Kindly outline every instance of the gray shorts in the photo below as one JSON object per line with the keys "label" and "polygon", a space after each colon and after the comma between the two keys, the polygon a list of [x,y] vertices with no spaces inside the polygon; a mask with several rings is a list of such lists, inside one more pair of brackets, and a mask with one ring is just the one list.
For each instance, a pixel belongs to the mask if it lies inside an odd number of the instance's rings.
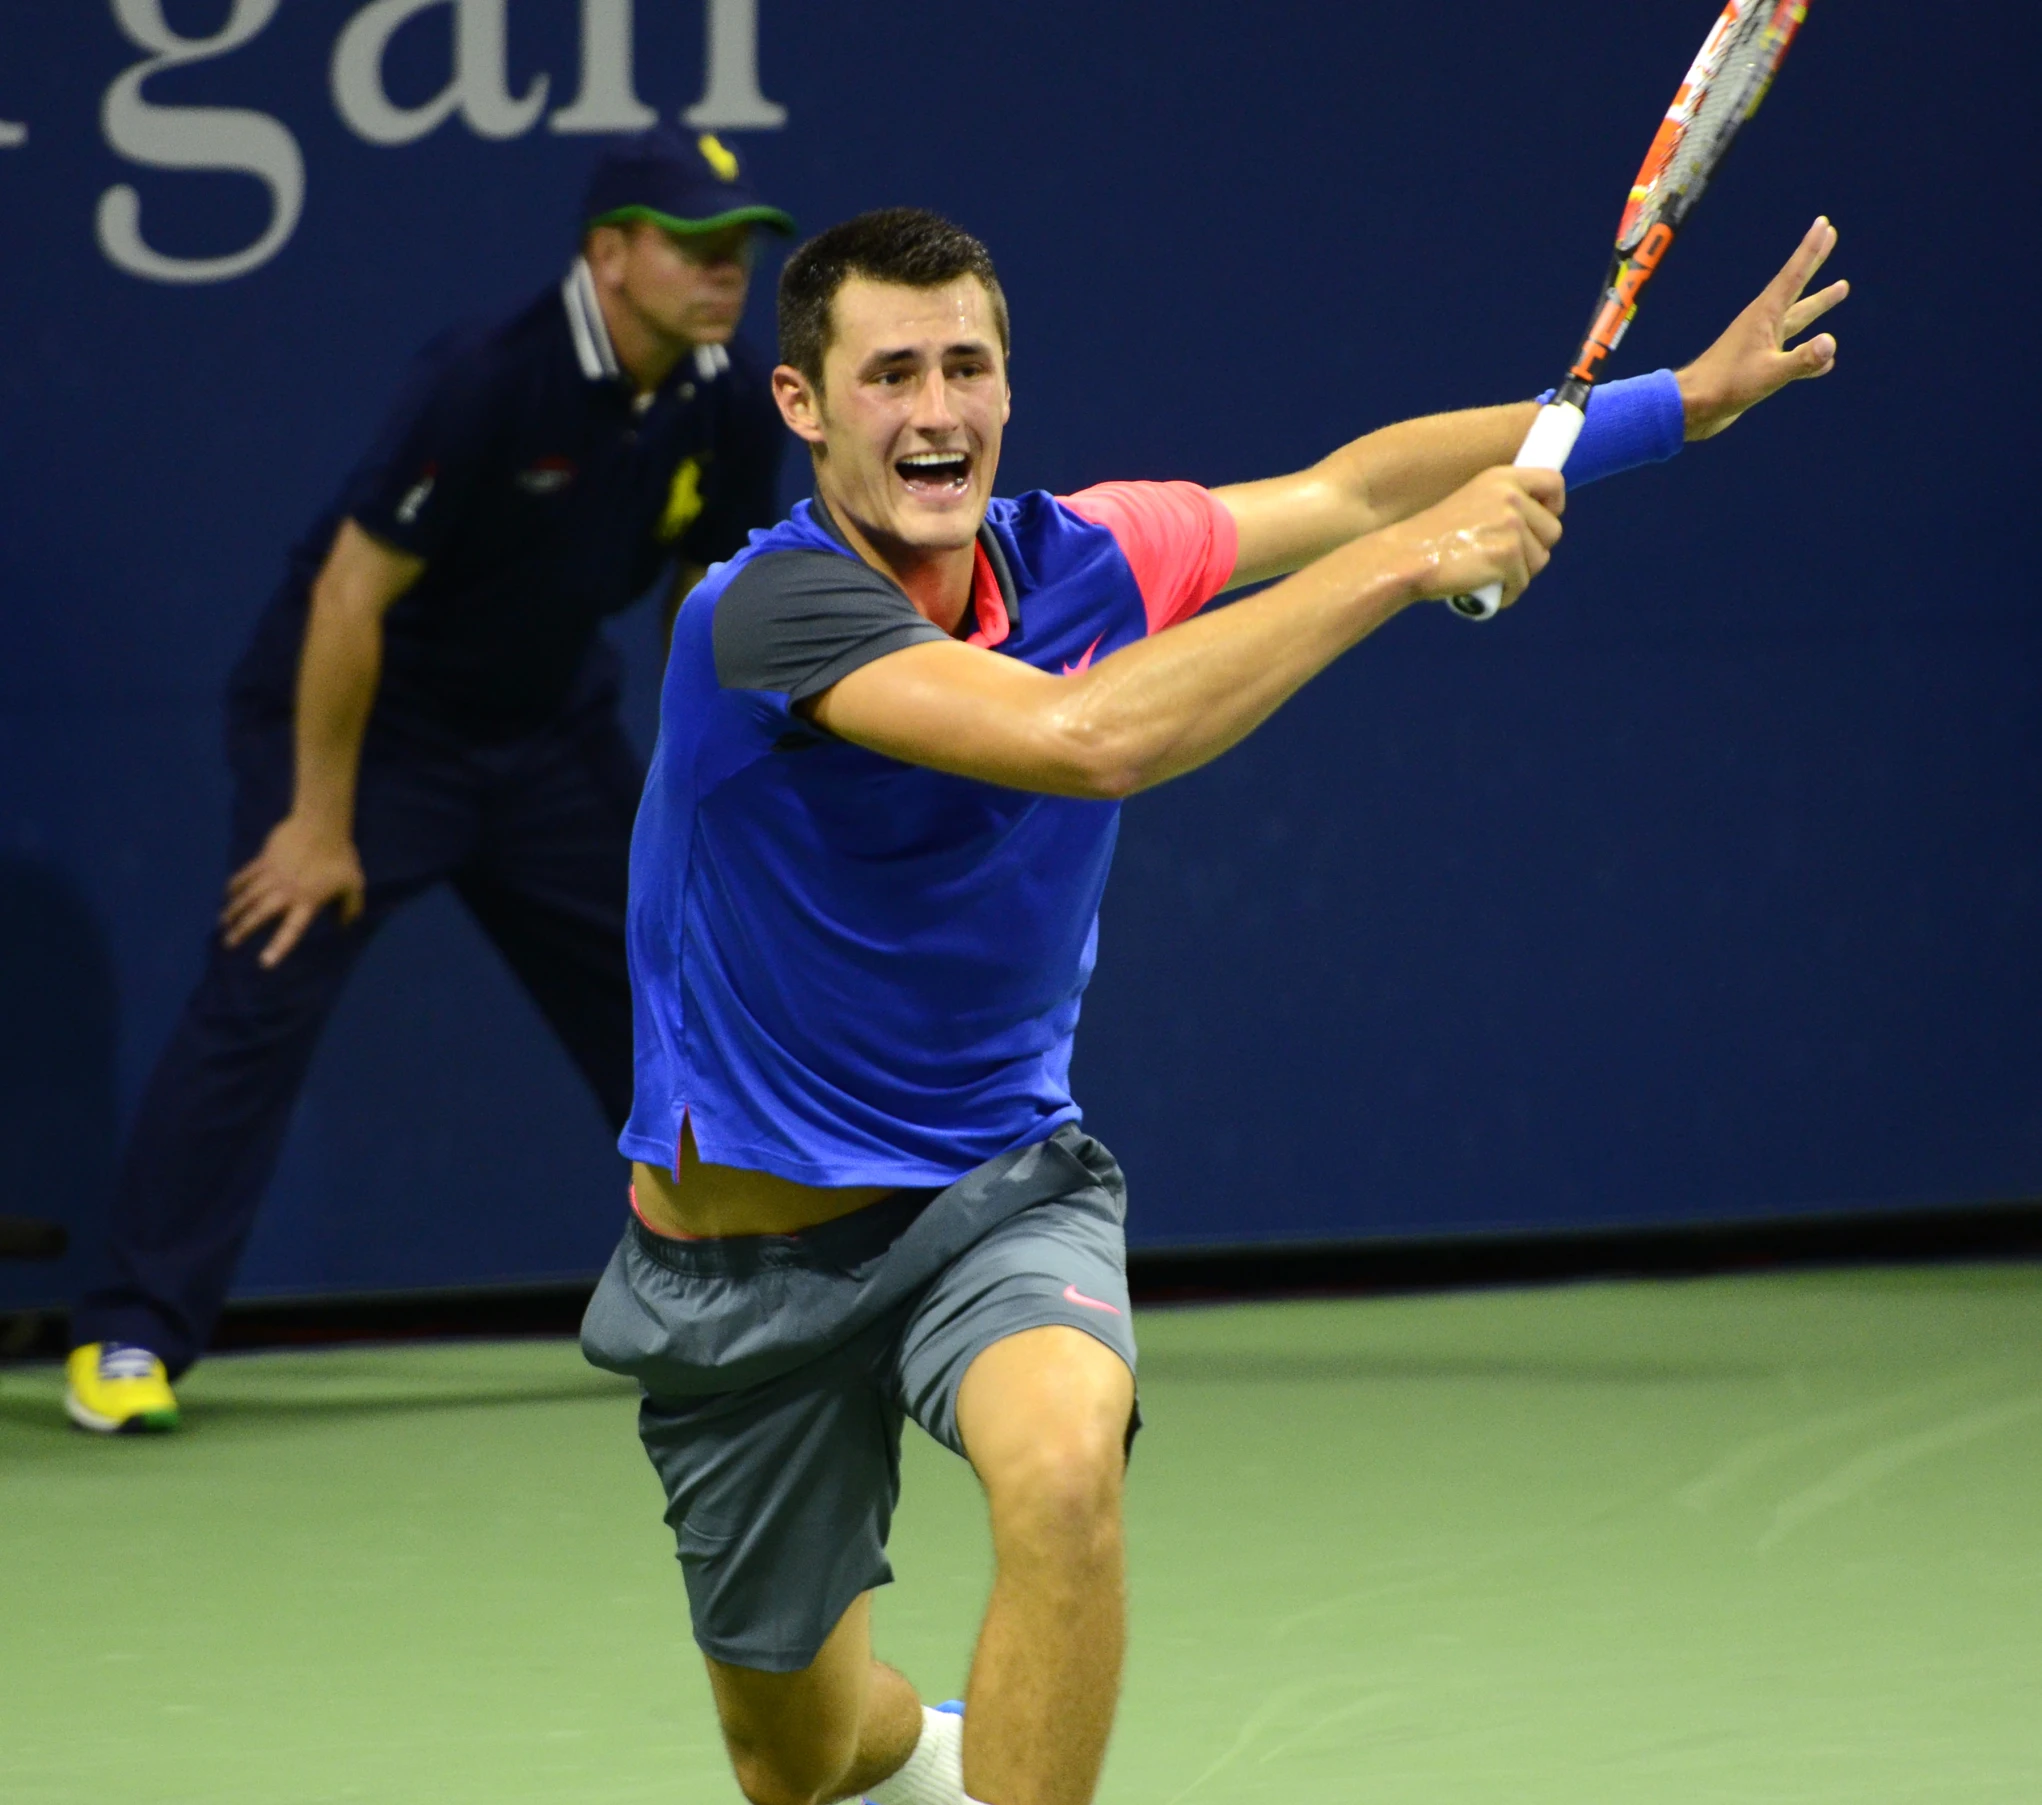
{"label": "gray shorts", "polygon": [[1125,1190],[1119,1167],[1101,1143],[1067,1125],[1044,1143],[991,1160],[940,1192],[904,1192],[801,1234],[689,1242],[656,1236],[633,1221],[603,1276],[582,1326],[582,1350],[593,1364],[640,1380],[640,1434],[666,1491],[698,1644],[728,1665],[782,1672],[806,1668],[856,1596],[893,1578],[884,1550],[899,1489],[900,1435],[906,1415],[957,1454],[956,1393],[970,1363],[993,1342],[1035,1327],[1064,1324],[1088,1332],[1135,1366],[1125,1267]]}

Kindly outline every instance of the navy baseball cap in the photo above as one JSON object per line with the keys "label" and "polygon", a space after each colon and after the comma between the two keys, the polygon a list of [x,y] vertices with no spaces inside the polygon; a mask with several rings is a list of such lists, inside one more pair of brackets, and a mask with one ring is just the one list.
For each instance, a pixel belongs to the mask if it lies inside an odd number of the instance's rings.
{"label": "navy baseball cap", "polygon": [[787,213],[763,203],[742,177],[737,156],[711,133],[687,136],[667,126],[617,143],[603,153],[592,172],[584,199],[583,218],[587,226],[624,224],[643,219],[682,235],[705,233],[740,224],[756,224],[792,236],[795,224]]}

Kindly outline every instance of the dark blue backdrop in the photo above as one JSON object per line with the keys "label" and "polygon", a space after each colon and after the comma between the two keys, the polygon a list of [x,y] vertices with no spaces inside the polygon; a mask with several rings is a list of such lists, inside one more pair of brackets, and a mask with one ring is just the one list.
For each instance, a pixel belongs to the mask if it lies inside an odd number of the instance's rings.
{"label": "dark blue backdrop", "polygon": [[[0,1210],[98,1219],[116,1131],[196,970],[225,856],[218,689],[285,548],[365,439],[410,349],[452,316],[506,306],[559,272],[591,140],[565,127],[640,104],[723,128],[769,191],[813,226],[881,201],[932,203],[978,229],[1002,260],[1018,326],[1007,489],[1137,475],[1229,480],[1296,466],[1372,423],[1542,387],[1583,324],[1625,182],[1713,3],[1354,6],[1323,0],[1035,0],[943,15],[746,0],[643,0],[541,0],[0,1]],[[1696,352],[1826,209],[1843,227],[1842,367],[1676,462],[1580,496],[1561,559],[1524,608],[1481,630],[1432,609],[1399,621],[1218,766],[1130,805],[1078,1067],[1091,1121],[1133,1171],[1136,1239],[1172,1243],[1572,1225],[1993,1199],[2042,1183],[2042,854],[2034,510],[2035,9],[1977,8],[1940,40],[1907,7],[1820,0],[1779,88],[1683,238],[1621,358],[1632,371]],[[477,935],[439,898],[378,945],[325,1045],[244,1278],[246,1291],[426,1285],[590,1270],[617,1226],[620,1176],[591,1102]],[[394,21],[379,87],[329,73],[344,30],[358,50]],[[404,117],[446,88],[457,12],[466,29],[465,115]],[[0,1301],[61,1290],[77,1263],[0,1277]],[[626,624],[646,719],[654,641],[643,617]],[[599,80],[570,117],[585,42]]]}

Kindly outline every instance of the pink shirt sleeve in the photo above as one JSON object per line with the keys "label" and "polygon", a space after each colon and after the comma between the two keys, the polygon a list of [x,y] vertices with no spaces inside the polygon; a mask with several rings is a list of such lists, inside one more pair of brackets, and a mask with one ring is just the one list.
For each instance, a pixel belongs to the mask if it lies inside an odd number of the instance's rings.
{"label": "pink shirt sleeve", "polygon": [[1192,482],[1107,482],[1059,499],[1072,513],[1112,533],[1133,572],[1143,598],[1151,634],[1191,617],[1227,583],[1237,560],[1238,532],[1230,512],[1208,490]]}

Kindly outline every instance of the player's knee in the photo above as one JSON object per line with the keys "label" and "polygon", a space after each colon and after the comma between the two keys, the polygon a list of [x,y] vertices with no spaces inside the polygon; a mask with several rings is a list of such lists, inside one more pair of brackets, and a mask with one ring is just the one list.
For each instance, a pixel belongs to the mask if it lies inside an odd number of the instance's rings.
{"label": "player's knee", "polygon": [[1092,1554],[1118,1543],[1126,1430],[1101,1411],[1049,1425],[1024,1445],[1007,1451],[996,1470],[983,1475],[1000,1539],[1010,1547],[1017,1543],[1054,1550],[1064,1557]]}
{"label": "player's knee", "polygon": [[968,1453],[989,1498],[995,1534],[1003,1560],[1034,1549],[1067,1561],[1116,1545],[1128,1423],[1133,1405],[1133,1376],[1115,1351],[1076,1329],[1054,1325],[1013,1336],[986,1350],[968,1371],[959,1395],[959,1423]]}

